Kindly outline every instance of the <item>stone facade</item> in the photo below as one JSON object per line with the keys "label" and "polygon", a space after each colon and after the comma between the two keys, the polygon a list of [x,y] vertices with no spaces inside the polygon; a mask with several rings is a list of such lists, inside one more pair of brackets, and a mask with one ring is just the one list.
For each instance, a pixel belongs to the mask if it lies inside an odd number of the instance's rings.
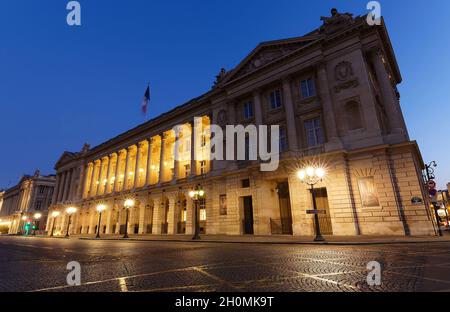
{"label": "stone facade", "polygon": [[[396,87],[402,80],[385,25],[368,26],[365,18],[333,12],[320,28],[302,37],[261,43],[232,71],[221,70],[211,91],[159,117],[118,136],[94,148],[85,145],[80,153],[65,152],[56,165],[57,181],[51,209],[62,212],[59,216],[48,221],[47,230],[54,228],[56,234],[64,234],[69,222],[65,208],[73,206],[78,209],[69,227],[71,234],[94,234],[97,230],[98,214],[95,208],[100,203],[108,206],[99,229],[102,234],[123,234],[126,214],[123,205],[125,198],[133,197],[136,204],[129,212],[129,234],[193,234],[193,203],[188,194],[199,183],[205,191],[206,197],[200,208],[200,225],[203,233],[237,235],[247,234],[264,235],[276,234],[309,235],[314,234],[313,217],[305,212],[312,208],[312,197],[308,187],[296,178],[296,170],[302,163],[320,162],[326,168],[326,178],[315,187],[319,208],[327,212],[320,217],[321,228],[327,235],[435,235],[428,202],[412,204],[412,197],[426,198],[421,173],[423,163],[417,143],[410,140],[400,107],[400,97]],[[209,152],[201,142],[211,140],[207,132],[193,135],[194,117],[199,117],[205,129],[212,125],[280,125],[281,162],[278,171],[262,173],[259,161],[209,161],[202,157]],[[181,130],[172,130],[175,125],[182,125]]]}
{"label": "stone facade", "polygon": [[[44,232],[49,208],[52,203],[51,201],[55,184],[55,175],[42,176],[38,169],[33,176],[25,176],[20,180],[18,184],[13,187],[6,190],[3,194],[3,203],[0,210],[0,216],[3,225],[7,225],[9,228],[8,234],[17,234],[26,232],[26,223],[30,222],[31,226],[28,232],[30,235],[32,225],[36,225],[36,233]],[[36,213],[41,215],[39,220],[33,219]]]}

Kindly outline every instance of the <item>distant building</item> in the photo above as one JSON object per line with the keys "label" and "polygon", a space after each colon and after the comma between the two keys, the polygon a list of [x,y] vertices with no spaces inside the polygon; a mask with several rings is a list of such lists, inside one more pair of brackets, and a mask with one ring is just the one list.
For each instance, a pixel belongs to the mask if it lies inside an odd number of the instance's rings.
{"label": "distant building", "polygon": [[[0,215],[3,225],[8,225],[9,229],[8,234],[31,234],[33,230],[33,226],[36,226],[36,232],[44,232],[49,208],[50,207],[56,180],[55,175],[42,176],[38,169],[33,176],[27,175],[21,178],[18,184],[4,191],[3,196],[3,203],[1,206]],[[40,219],[35,219],[35,216],[40,216]]]}
{"label": "distant building", "polygon": [[[206,195],[198,202],[201,231],[206,234],[247,235],[313,235],[315,230],[313,213],[320,210],[320,229],[326,235],[436,235],[421,173],[424,165],[417,142],[410,140],[401,109],[397,86],[402,79],[385,24],[370,27],[365,18],[333,10],[331,17],[324,17],[322,26],[304,36],[261,43],[235,68],[229,71],[221,70],[212,90],[158,117],[92,148],[85,146],[81,152],[65,152],[56,164],[57,184],[51,209],[56,211],[54,219],[49,219],[47,231],[54,227],[56,235],[64,235],[68,229],[71,234],[93,235],[97,232],[99,215],[95,208],[100,204],[107,207],[99,229],[102,234],[123,234],[128,219],[128,234],[193,234],[194,204],[191,198],[193,188],[200,184]],[[229,125],[280,125],[280,166],[275,172],[260,171],[261,160],[209,160],[207,147],[211,137],[208,131],[197,133],[191,129],[199,122],[206,129],[213,124],[223,128]],[[326,163],[326,177],[316,185],[315,194],[299,180],[293,167],[299,163],[317,161]],[[130,197],[135,200],[135,205],[128,210],[124,209],[124,200]],[[68,207],[77,209],[70,219],[65,212]],[[223,137],[228,146],[236,145],[236,140]],[[313,206],[312,193],[316,198],[318,210],[311,211]],[[248,150],[247,138],[238,145]],[[183,130],[173,130],[176,125],[181,125]]]}

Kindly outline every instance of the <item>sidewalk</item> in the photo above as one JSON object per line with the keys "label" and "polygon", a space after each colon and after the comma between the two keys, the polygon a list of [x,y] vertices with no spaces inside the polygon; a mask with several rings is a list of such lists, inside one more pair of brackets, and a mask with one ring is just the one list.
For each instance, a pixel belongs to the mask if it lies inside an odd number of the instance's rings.
{"label": "sidewalk", "polygon": [[446,233],[443,237],[414,237],[392,236],[387,237],[365,236],[325,236],[326,242],[314,242],[314,237],[281,235],[263,236],[237,236],[215,235],[202,235],[200,241],[192,241],[192,235],[130,235],[130,239],[123,239],[121,235],[102,235],[100,239],[96,239],[94,235],[72,235],[71,238],[76,238],[82,240],[124,241],[159,242],[183,242],[196,243],[200,242],[215,243],[259,244],[293,244],[316,245],[371,245],[394,244],[440,243],[450,243],[450,234]]}

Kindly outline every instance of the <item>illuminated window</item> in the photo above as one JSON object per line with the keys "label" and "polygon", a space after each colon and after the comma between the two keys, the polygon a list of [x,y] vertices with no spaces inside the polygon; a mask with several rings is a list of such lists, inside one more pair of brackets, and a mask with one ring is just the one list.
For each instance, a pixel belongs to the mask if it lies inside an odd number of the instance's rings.
{"label": "illuminated window", "polygon": [[191,173],[191,168],[190,164],[186,164],[184,167],[185,171],[185,176],[188,177]]}
{"label": "illuminated window", "polygon": [[200,161],[200,172],[202,175],[206,173],[206,161]]}
{"label": "illuminated window", "polygon": [[199,209],[200,217],[200,221],[206,221],[206,201],[204,198],[199,200]]}

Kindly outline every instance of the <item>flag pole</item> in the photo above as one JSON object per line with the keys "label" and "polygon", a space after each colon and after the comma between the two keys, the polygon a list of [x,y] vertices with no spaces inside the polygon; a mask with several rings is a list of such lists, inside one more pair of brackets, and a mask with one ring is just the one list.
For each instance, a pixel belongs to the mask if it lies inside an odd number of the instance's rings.
{"label": "flag pole", "polygon": [[[148,120],[148,103],[147,106],[145,113],[145,118],[144,122],[145,124]],[[149,90],[149,86],[150,84],[148,81],[147,86]]]}

